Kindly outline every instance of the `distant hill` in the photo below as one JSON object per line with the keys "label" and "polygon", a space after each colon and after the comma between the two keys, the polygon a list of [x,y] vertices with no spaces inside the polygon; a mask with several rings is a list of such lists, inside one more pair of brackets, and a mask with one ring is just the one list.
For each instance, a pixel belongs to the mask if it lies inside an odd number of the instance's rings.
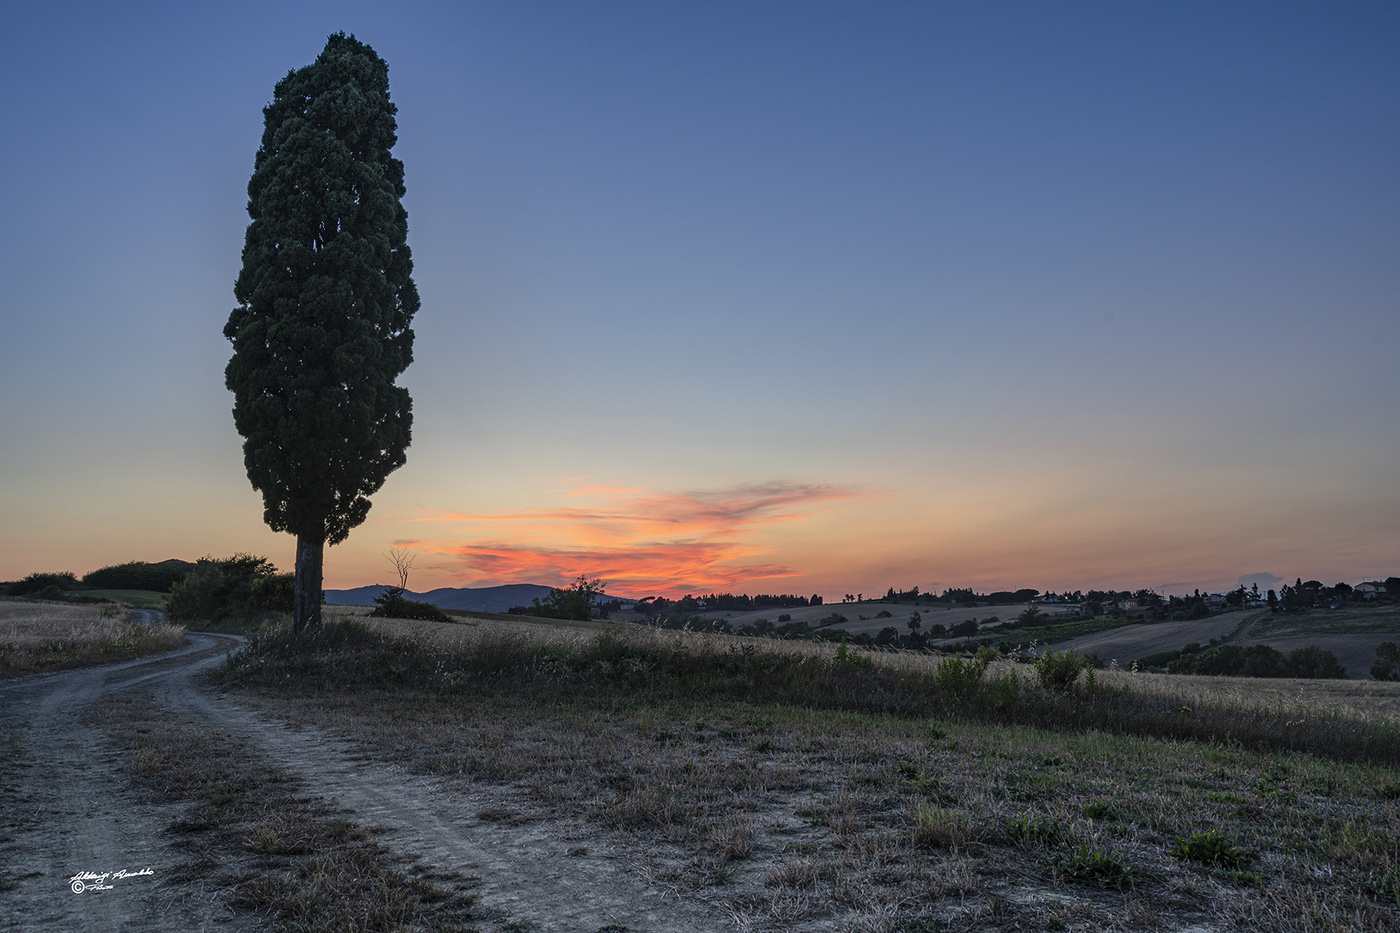
{"label": "distant hill", "polygon": [[[515,606],[529,606],[534,598],[544,599],[550,591],[550,587],[532,584],[515,584],[480,588],[441,588],[423,593],[405,592],[405,598],[433,604],[443,609],[483,612],[502,613]],[[325,591],[327,603],[355,606],[369,606],[388,587],[384,585],[372,585],[351,589]]]}

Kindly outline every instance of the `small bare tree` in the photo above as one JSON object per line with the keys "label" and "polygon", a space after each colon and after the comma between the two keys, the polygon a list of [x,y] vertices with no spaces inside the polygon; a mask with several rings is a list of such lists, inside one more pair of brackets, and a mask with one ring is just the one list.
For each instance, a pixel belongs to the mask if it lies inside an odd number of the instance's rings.
{"label": "small bare tree", "polygon": [[400,590],[406,590],[409,571],[413,565],[416,555],[405,547],[395,546],[383,556],[392,563],[399,579],[399,586]]}

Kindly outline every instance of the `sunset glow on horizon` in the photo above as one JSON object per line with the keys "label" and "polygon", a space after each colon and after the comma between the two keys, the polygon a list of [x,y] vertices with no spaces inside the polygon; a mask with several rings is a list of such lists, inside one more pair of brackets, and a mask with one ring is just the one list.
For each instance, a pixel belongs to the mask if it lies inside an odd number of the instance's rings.
{"label": "sunset glow on horizon", "polygon": [[293,539],[268,531],[245,472],[223,374],[231,349],[224,336],[247,218],[246,189],[273,85],[342,29],[369,43],[389,64],[420,310],[414,321],[413,441],[361,527],[325,555],[327,589],[390,581],[389,547],[416,551],[411,589],[602,578],[616,595],[883,593],[886,588],[1224,590],[1248,574],[1354,583],[1400,573],[1400,18],[1395,7],[1060,4],[875,5],[309,4],[225,8],[63,3],[7,10],[0,38],[11,146],[1,155],[8,221],[1,230],[0,580],[132,561],[255,553],[292,568]]}

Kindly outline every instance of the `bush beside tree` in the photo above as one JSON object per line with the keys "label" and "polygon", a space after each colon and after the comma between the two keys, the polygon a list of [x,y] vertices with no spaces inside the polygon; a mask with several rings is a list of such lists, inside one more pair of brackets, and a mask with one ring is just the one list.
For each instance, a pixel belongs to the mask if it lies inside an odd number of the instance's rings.
{"label": "bush beside tree", "polygon": [[267,558],[244,554],[238,554],[222,560],[206,557],[199,560],[183,579],[171,588],[168,609],[172,620],[182,622],[205,621],[217,622],[253,618],[260,612],[291,611],[291,603],[285,596],[287,575],[278,574],[274,565]]}
{"label": "bush beside tree", "polygon": [[377,607],[368,614],[377,617],[446,622],[453,621],[439,607],[430,603],[403,599],[403,587],[388,587],[378,596],[373,599]]}

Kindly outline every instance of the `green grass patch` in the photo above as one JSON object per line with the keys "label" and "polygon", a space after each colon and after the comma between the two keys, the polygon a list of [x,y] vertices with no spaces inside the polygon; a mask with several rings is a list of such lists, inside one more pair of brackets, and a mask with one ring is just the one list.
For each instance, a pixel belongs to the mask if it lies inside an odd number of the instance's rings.
{"label": "green grass patch", "polygon": [[1055,854],[1048,860],[1055,877],[1081,884],[1124,891],[1132,889],[1140,880],[1137,874],[1122,857],[1114,854],[1095,850],[1086,845],[1082,845],[1070,851]]}
{"label": "green grass patch", "polygon": [[168,594],[147,590],[123,589],[85,589],[77,592],[81,595],[107,600],[137,609],[165,610]]}
{"label": "green grass patch", "polygon": [[1175,858],[1217,868],[1235,870],[1247,868],[1255,859],[1254,853],[1243,850],[1218,827],[1210,830],[1177,837],[1170,846],[1170,854]]}

